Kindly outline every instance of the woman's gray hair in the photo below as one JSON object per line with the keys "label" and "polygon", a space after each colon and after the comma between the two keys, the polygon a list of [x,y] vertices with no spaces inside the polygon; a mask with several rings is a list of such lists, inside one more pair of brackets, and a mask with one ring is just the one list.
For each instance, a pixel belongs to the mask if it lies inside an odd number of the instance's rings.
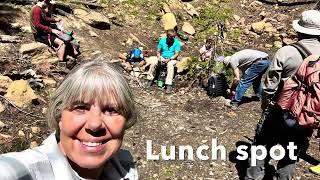
{"label": "woman's gray hair", "polygon": [[70,72],[55,91],[51,97],[51,99],[47,113],[47,119],[49,127],[53,128],[58,132],[60,132],[58,124],[61,118],[61,114],[64,109],[69,108],[77,102],[89,102],[93,103],[96,99],[99,104],[103,105],[107,102],[115,101],[117,110],[126,120],[126,128],[130,127],[137,121],[137,114],[132,93],[130,88],[126,80],[119,70],[113,65],[109,63],[97,60],[95,60],[81,65]]}

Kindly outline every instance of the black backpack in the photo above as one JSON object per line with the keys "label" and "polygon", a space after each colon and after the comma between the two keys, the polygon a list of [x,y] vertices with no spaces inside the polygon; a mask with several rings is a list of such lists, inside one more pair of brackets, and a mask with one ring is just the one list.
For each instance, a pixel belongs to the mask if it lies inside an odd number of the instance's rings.
{"label": "black backpack", "polygon": [[208,80],[208,85],[206,89],[207,93],[208,96],[212,97],[216,97],[220,96],[227,97],[227,91],[228,87],[227,80],[224,74],[220,73],[221,74],[215,74],[211,76]]}

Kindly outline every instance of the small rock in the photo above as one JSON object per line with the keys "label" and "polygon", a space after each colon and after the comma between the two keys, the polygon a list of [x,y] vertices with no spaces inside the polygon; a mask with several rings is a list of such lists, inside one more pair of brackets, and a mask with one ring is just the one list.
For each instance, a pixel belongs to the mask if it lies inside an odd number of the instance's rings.
{"label": "small rock", "polygon": [[263,21],[259,21],[261,22],[252,23],[251,26],[252,28],[255,33],[262,34],[264,32],[265,24],[267,24]]}
{"label": "small rock", "polygon": [[12,138],[12,136],[10,135],[0,133],[0,138],[6,138],[4,139]]}
{"label": "small rock", "polygon": [[1,121],[0,122],[0,128],[3,128],[7,125]]}
{"label": "small rock", "polygon": [[281,48],[282,46],[282,42],[280,41],[276,41],[275,40],[274,45],[276,48]]}
{"label": "small rock", "polygon": [[34,136],[33,135],[32,133],[29,133],[29,137],[30,139]]}
{"label": "small rock", "polygon": [[266,13],[267,12],[263,11],[258,15],[262,18],[260,19],[264,19],[266,17]]}
{"label": "small rock", "polygon": [[238,21],[241,19],[240,16],[237,15],[233,15],[233,19],[234,17],[235,21],[239,22]]}
{"label": "small rock", "polygon": [[21,130],[18,131],[18,136],[23,137],[25,137],[25,133]]}
{"label": "small rock", "polygon": [[171,13],[170,7],[169,7],[167,3],[164,3],[163,5],[163,9],[164,13]]}
{"label": "small rock", "polygon": [[31,149],[39,146],[37,142],[36,141],[32,141],[30,144],[30,147]]}
{"label": "small rock", "polygon": [[21,26],[21,31],[25,33],[30,33],[31,35],[32,31],[32,30],[30,26],[23,26],[22,28]]}
{"label": "small rock", "polygon": [[32,133],[37,134],[41,131],[39,127],[31,127],[31,129]]}
{"label": "small rock", "polygon": [[277,18],[276,16],[277,21],[282,22],[280,21],[284,21],[289,18],[289,16],[284,14],[279,14],[278,16],[277,14]]}
{"label": "small rock", "polygon": [[276,32],[276,30],[270,22],[266,23],[265,24],[265,31],[270,33],[275,32]]}
{"label": "small rock", "polygon": [[226,112],[226,116],[229,118],[233,118],[237,117],[237,114],[235,112],[231,111],[227,113]]}
{"label": "small rock", "polygon": [[9,85],[12,81],[8,76],[4,76],[0,75],[0,88],[2,88],[7,89]]}
{"label": "small rock", "polygon": [[288,45],[294,43],[294,41],[293,40],[288,38],[285,38],[282,40],[285,45]]}
{"label": "small rock", "polygon": [[44,107],[42,110],[42,114],[46,114],[47,112],[47,108]]}
{"label": "small rock", "polygon": [[195,30],[193,26],[188,22],[184,22],[183,26],[182,27],[182,31],[183,31],[191,35],[195,34]]}
{"label": "small rock", "polygon": [[89,31],[90,36],[93,37],[98,37],[98,34],[92,31]]}
{"label": "small rock", "polygon": [[55,87],[57,83],[54,79],[48,78],[44,79],[43,78],[43,82],[45,86],[51,87]]}
{"label": "small rock", "polygon": [[271,44],[265,44],[265,47],[268,48],[272,48],[274,46]]}
{"label": "small rock", "polygon": [[132,46],[133,44],[133,40],[130,38],[128,38],[126,42],[126,43],[128,46]]}

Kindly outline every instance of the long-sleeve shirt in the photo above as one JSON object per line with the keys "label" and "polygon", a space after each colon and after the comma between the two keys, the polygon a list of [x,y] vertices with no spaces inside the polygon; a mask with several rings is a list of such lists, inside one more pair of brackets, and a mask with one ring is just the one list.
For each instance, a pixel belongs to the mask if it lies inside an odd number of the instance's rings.
{"label": "long-sleeve shirt", "polygon": [[52,22],[56,22],[55,19],[51,18],[46,16],[43,9],[40,7],[36,5],[32,8],[31,13],[30,21],[33,34],[34,33],[41,33],[45,32],[46,33],[50,33],[52,32],[52,28],[49,27],[50,23]]}
{"label": "long-sleeve shirt", "polygon": [[[60,150],[54,133],[46,139],[42,145],[33,149],[29,149],[21,152],[14,152],[0,155],[0,170],[1,168],[0,179],[3,180],[22,179],[39,180],[84,180],[84,178],[80,177],[77,172],[73,170],[69,163],[67,158],[64,156]],[[100,179],[121,180],[127,179],[130,180],[137,180],[138,178],[137,169],[135,168],[130,156],[128,153],[120,150],[117,155],[116,155],[106,162]]]}
{"label": "long-sleeve shirt", "polygon": [[[303,58],[300,53],[295,47],[291,46],[284,46],[277,51],[269,67],[266,78],[264,84],[264,88],[263,99],[268,100],[276,100],[278,93],[282,88],[283,82],[295,73],[302,62]],[[320,54],[320,43],[318,39],[303,39],[298,41],[313,54]]]}

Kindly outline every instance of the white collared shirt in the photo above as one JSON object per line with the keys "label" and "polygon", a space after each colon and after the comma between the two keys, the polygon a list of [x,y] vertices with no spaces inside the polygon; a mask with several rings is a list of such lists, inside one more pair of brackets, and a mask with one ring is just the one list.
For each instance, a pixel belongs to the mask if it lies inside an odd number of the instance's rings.
{"label": "white collared shirt", "polygon": [[[33,149],[28,149],[24,151],[20,152],[14,152],[0,155],[0,170],[1,168],[0,179],[3,180],[30,180],[75,180],[84,179],[79,176],[71,167],[65,156],[61,152],[58,146],[56,138],[54,132],[44,141],[42,145]],[[128,153],[122,153],[123,150],[120,150],[118,154],[107,162],[104,169],[103,173],[100,179],[123,180],[138,180],[138,175],[137,171],[134,167],[133,161],[129,159]]]}

